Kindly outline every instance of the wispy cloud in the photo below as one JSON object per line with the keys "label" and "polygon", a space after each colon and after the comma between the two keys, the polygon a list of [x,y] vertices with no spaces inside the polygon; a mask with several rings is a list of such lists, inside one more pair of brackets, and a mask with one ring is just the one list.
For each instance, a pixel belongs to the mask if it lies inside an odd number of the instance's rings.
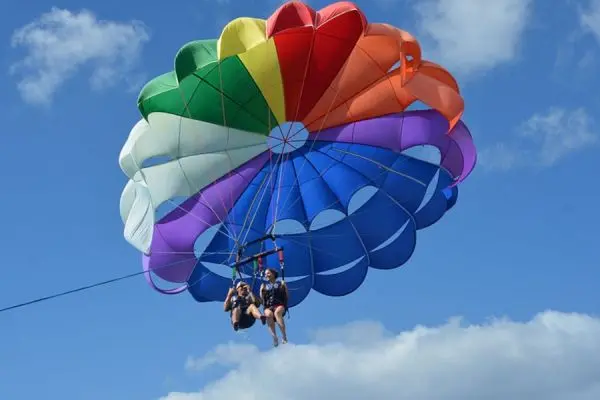
{"label": "wispy cloud", "polygon": [[507,170],[522,166],[539,167],[548,167],[554,165],[572,153],[582,150],[598,143],[599,139],[598,131],[595,127],[594,121],[584,108],[580,108],[572,110],[567,110],[560,108],[550,108],[547,112],[535,114],[522,124],[513,138],[507,142],[498,143],[492,147],[483,150],[478,158],[480,165],[485,168],[493,170]]}
{"label": "wispy cloud", "polygon": [[457,74],[473,74],[482,73],[499,65],[513,60],[516,56],[531,13],[532,0],[498,0],[492,1],[470,0],[424,0],[416,3],[414,8],[418,16],[418,30],[423,37],[429,59],[435,60]]}
{"label": "wispy cloud", "polygon": [[253,363],[254,357],[259,356],[259,351],[255,346],[249,345],[239,345],[232,343],[219,345],[212,351],[201,358],[195,358],[189,357],[186,362],[185,368],[189,371],[202,371],[214,365],[222,365],[232,367],[248,362]]}
{"label": "wispy cloud", "polygon": [[136,21],[126,22],[106,21],[98,20],[94,14],[85,10],[78,13],[62,9],[54,8],[49,12],[44,14],[32,22],[16,30],[12,36],[11,43],[14,48],[24,48],[25,54],[21,60],[12,65],[10,72],[19,77],[18,88],[23,99],[31,104],[46,105],[51,103],[54,95],[64,83],[78,73],[84,66],[91,69],[90,83],[93,89],[100,89],[113,86],[118,82],[132,83],[129,76],[135,67],[144,44],[149,40],[149,33],[143,24]]}
{"label": "wispy cloud", "polygon": [[[569,10],[577,20],[576,28],[567,33],[563,32],[564,39],[558,41],[555,68],[555,75],[559,84],[569,86],[576,83],[578,88],[587,90],[591,81],[597,81],[597,69],[600,51],[599,47],[600,43],[600,0],[589,0],[586,5],[570,0],[569,3],[571,7]],[[565,81],[565,76],[571,77]]]}
{"label": "wispy cloud", "polygon": [[522,165],[530,160],[528,157],[531,152],[514,145],[508,145],[505,143],[497,143],[492,146],[481,150],[478,155],[478,163],[483,169],[498,171],[507,171]]}
{"label": "wispy cloud", "polygon": [[[586,315],[554,312],[545,312],[524,323],[496,320],[484,325],[465,325],[457,318],[443,326],[432,328],[419,326],[412,330],[393,335],[381,327],[375,329],[372,324],[356,324],[337,329],[335,337],[328,333],[326,343],[314,343],[303,345],[285,345],[273,350],[261,352],[256,348],[250,352],[251,357],[235,365],[227,375],[196,393],[170,393],[162,400],[206,400],[232,398],[289,399],[363,399],[372,398],[406,400],[460,399],[517,400],[597,400],[600,396],[600,320]],[[241,354],[248,354],[249,345],[240,346]],[[211,364],[217,352],[208,356]],[[235,352],[233,344],[227,352]]]}
{"label": "wispy cloud", "polygon": [[600,0],[590,0],[589,7],[580,9],[579,14],[580,23],[583,29],[588,32],[592,33],[600,44]]}

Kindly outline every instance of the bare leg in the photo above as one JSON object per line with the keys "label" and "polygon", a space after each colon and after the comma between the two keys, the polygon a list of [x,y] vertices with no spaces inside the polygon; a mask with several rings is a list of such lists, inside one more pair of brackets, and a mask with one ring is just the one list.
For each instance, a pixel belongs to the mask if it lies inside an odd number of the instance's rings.
{"label": "bare leg", "polygon": [[282,343],[287,343],[287,338],[285,322],[283,317],[283,313],[285,310],[283,306],[278,306],[275,311],[275,318],[278,326],[279,326],[282,336]]}
{"label": "bare leg", "polygon": [[278,345],[278,338],[275,329],[275,324],[273,312],[269,309],[265,309],[264,313],[266,317],[268,327],[273,339],[273,345],[276,346]]}
{"label": "bare leg", "polygon": [[248,307],[247,312],[247,313],[257,319],[260,319],[263,325],[264,325],[266,320],[265,316],[262,315],[258,309],[254,304],[252,304]]}
{"label": "bare leg", "polygon": [[237,307],[232,310],[231,319],[233,324],[234,330],[238,330],[239,323],[241,315],[241,308]]}

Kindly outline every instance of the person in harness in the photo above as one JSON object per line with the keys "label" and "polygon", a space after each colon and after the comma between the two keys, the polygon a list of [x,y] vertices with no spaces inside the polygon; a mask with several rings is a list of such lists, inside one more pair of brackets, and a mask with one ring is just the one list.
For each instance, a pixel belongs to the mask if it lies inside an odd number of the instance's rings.
{"label": "person in harness", "polygon": [[278,273],[274,268],[268,268],[264,271],[267,282],[262,284],[260,288],[261,297],[264,307],[264,312],[269,330],[273,338],[273,345],[278,347],[278,337],[276,332],[275,323],[276,322],[281,332],[282,339],[282,343],[287,343],[286,325],[283,318],[287,311],[288,297],[288,289],[284,281],[277,281]]}
{"label": "person in harness", "polygon": [[230,288],[224,303],[224,311],[227,312],[229,311],[231,316],[231,322],[235,331],[239,329],[246,329],[252,327],[257,319],[260,319],[262,324],[264,325],[266,321],[266,317],[260,313],[258,306],[260,306],[260,300],[249,290],[249,286],[245,282],[241,281],[234,287]]}

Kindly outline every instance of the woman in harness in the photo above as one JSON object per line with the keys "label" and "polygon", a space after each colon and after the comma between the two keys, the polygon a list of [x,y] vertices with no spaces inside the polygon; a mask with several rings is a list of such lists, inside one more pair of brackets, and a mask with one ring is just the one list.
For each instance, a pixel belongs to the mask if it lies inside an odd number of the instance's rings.
{"label": "woman in harness", "polygon": [[258,306],[260,306],[260,300],[255,297],[253,293],[249,289],[249,287],[244,281],[239,281],[235,288],[230,288],[224,303],[224,311],[227,312],[229,311],[231,315],[231,320],[234,330],[251,328],[250,327],[254,325],[256,319],[260,319],[263,325],[266,323],[266,317],[260,313]]}
{"label": "woman in harness", "polygon": [[270,332],[273,338],[273,345],[278,347],[278,337],[275,328],[275,321],[279,327],[282,337],[282,343],[287,343],[286,327],[283,317],[286,314],[288,301],[288,289],[284,281],[278,282],[277,279],[278,275],[277,271],[272,268],[265,269],[265,277],[267,282],[262,284],[260,289],[261,297],[264,307],[264,312]]}

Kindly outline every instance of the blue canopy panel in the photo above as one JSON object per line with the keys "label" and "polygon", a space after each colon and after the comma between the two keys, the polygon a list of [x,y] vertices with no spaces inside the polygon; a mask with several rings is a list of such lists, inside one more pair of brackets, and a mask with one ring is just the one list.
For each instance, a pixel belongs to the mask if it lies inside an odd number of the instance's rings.
{"label": "blue canopy panel", "polygon": [[452,186],[454,187],[444,189],[443,192],[444,195],[447,199],[448,204],[447,206],[447,210],[450,210],[456,203],[458,196],[458,187],[456,186]]}
{"label": "blue canopy panel", "polygon": [[[214,235],[203,249],[196,249],[199,260],[193,272],[188,280],[190,294],[198,301],[224,300],[227,292],[232,282],[233,271],[231,266],[236,262],[237,247],[241,244],[257,239],[265,235],[264,224],[266,218],[268,202],[264,199],[270,200],[276,182],[278,171],[274,163],[268,163],[261,169],[238,199],[223,222],[212,232],[207,231],[197,239],[196,244],[207,236]],[[247,265],[240,268],[243,280],[252,285],[252,271],[247,271],[253,265]],[[260,242],[247,247],[245,254],[255,254],[260,252]],[[258,294],[257,288],[253,287],[253,291]]]}
{"label": "blue canopy panel", "polygon": [[[333,142],[320,142],[320,146],[316,145],[313,149],[318,148],[319,152],[325,154],[354,169],[370,180],[372,185],[378,187],[389,194],[409,213],[413,215],[418,229],[422,229],[431,225],[439,220],[447,210],[451,208],[455,203],[458,192],[457,187],[450,188],[452,181],[451,175],[445,170],[439,166],[419,159],[393,152],[389,150],[365,145]],[[430,198],[424,203],[428,187],[437,175],[437,181]],[[443,208],[444,212],[440,212]]]}
{"label": "blue canopy panel", "polygon": [[[199,254],[199,262],[189,280],[191,295],[199,301],[222,301],[231,283],[231,269],[238,246],[259,238],[275,230],[278,246],[285,249],[285,276],[290,292],[290,307],[299,304],[312,289],[329,296],[343,296],[356,290],[364,281],[369,267],[380,269],[394,269],[406,263],[411,257],[416,245],[416,230],[434,224],[456,202],[457,188],[448,188],[452,181],[448,172],[433,164],[382,148],[357,144],[314,141],[294,152],[286,155],[282,161],[264,166],[237,201],[208,244]],[[334,210],[346,216],[319,229],[311,229],[311,222],[324,210]],[[350,203],[360,190],[367,187],[377,187],[357,210],[349,210]],[[248,246],[243,255],[248,256],[274,248],[274,242],[267,240]],[[253,290],[258,294],[259,282],[254,282],[253,265],[249,264],[239,269],[245,281],[254,285]],[[278,229],[284,220],[294,220],[303,228],[295,232],[282,232]],[[266,257],[264,266],[279,269],[279,260],[276,254]],[[431,197],[427,198],[428,188],[432,190]]]}

